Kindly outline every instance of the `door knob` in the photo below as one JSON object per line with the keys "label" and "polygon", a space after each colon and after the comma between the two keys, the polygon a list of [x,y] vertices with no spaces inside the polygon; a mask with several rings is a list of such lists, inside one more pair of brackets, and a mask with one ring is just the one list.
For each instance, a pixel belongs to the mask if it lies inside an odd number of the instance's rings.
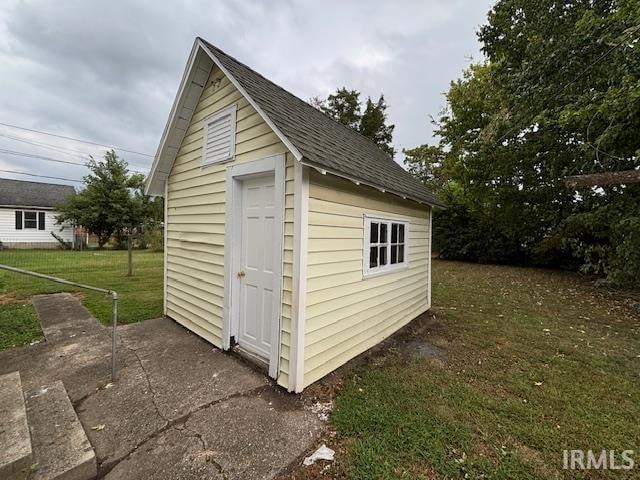
{"label": "door knob", "polygon": [[237,273],[238,277],[243,277],[247,274],[243,271],[241,271]]}

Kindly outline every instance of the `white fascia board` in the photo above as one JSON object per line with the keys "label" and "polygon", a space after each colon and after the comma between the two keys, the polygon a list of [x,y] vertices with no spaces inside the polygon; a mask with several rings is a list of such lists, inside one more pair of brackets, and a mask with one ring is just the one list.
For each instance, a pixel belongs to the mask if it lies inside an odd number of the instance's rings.
{"label": "white fascia board", "polygon": [[[157,184],[158,167],[167,149],[167,141],[176,125],[180,119],[176,118],[178,114],[178,106],[182,103],[186,88],[192,75],[198,52],[201,47],[197,39],[193,45],[185,67],[178,91],[173,103],[171,111],[163,132],[150,172],[145,183],[145,194],[162,195],[164,192],[159,188],[153,188],[154,184]],[[164,186],[164,180],[160,178],[161,182],[156,187]],[[173,155],[172,164],[175,159],[175,155]]]}

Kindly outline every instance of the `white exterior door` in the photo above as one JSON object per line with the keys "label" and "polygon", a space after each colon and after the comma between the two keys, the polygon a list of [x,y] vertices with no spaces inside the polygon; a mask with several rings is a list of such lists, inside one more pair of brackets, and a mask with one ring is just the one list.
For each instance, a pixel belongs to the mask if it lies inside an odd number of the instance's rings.
{"label": "white exterior door", "polygon": [[275,179],[273,174],[242,180],[241,254],[239,259],[240,297],[238,331],[237,341],[240,347],[262,358],[268,362],[270,358],[272,327],[277,315],[276,295],[275,288],[278,283],[275,272],[274,248],[276,243],[276,230]]}

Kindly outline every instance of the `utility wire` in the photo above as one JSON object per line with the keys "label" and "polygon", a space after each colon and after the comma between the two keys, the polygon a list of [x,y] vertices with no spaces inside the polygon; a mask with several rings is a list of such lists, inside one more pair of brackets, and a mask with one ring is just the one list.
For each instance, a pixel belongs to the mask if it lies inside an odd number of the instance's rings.
{"label": "utility wire", "polygon": [[4,172],[8,173],[24,175],[35,177],[68,181],[80,183],[84,183],[83,181],[79,180],[59,177],[42,175],[34,174],[26,172],[15,171],[6,169],[0,169],[0,172]]}
{"label": "utility wire", "polygon": [[62,135],[52,133],[43,131],[19,126],[11,124],[0,122],[0,125],[21,130],[37,133],[54,137],[78,142],[97,146],[105,148],[111,148],[115,150],[138,155],[150,157],[154,157],[154,155],[149,154],[135,151],[121,147],[111,146],[100,143],[95,142]]}
{"label": "utility wire", "polygon": [[77,158],[81,156],[86,156],[91,155],[84,151],[69,148],[33,140],[28,140],[23,138],[10,135],[2,133],[0,133],[0,137],[6,138],[12,140],[24,143],[46,149],[52,150],[61,153]]}
{"label": "utility wire", "polygon": [[[40,155],[6,149],[0,147],[0,153],[3,153],[11,155],[41,160],[54,162],[74,165],[86,167],[88,163],[75,162],[64,160],[54,158]],[[145,174],[146,172],[142,170],[131,169],[130,171],[137,173],[141,173]],[[140,168],[146,168],[144,167],[137,167]]]}
{"label": "utility wire", "polygon": [[85,164],[83,163],[64,160],[56,159],[49,157],[42,156],[34,154],[30,154],[21,152],[17,152],[10,150],[0,148],[0,153],[4,153],[6,154],[18,156],[31,158],[39,160],[43,160],[73,165],[80,166],[85,166]]}

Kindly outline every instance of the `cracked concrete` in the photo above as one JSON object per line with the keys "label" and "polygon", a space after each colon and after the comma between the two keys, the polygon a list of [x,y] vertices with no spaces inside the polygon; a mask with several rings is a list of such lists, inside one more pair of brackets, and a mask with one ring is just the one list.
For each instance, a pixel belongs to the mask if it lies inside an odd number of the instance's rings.
{"label": "cracked concrete", "polygon": [[[35,302],[40,318],[53,317],[48,324],[65,326],[54,331],[51,339],[41,344],[0,352],[0,374],[20,369],[25,391],[55,380],[63,381],[95,452],[98,463],[98,476],[111,480],[160,479],[269,479],[312,447],[323,425],[315,414],[303,409],[300,399],[281,390],[241,361],[217,349],[169,319],[157,319],[118,328],[119,360],[119,375],[117,383],[110,386],[110,331],[98,324],[87,325],[87,311],[70,295],[40,296]],[[78,333],[73,328],[75,316],[78,320]]]}

